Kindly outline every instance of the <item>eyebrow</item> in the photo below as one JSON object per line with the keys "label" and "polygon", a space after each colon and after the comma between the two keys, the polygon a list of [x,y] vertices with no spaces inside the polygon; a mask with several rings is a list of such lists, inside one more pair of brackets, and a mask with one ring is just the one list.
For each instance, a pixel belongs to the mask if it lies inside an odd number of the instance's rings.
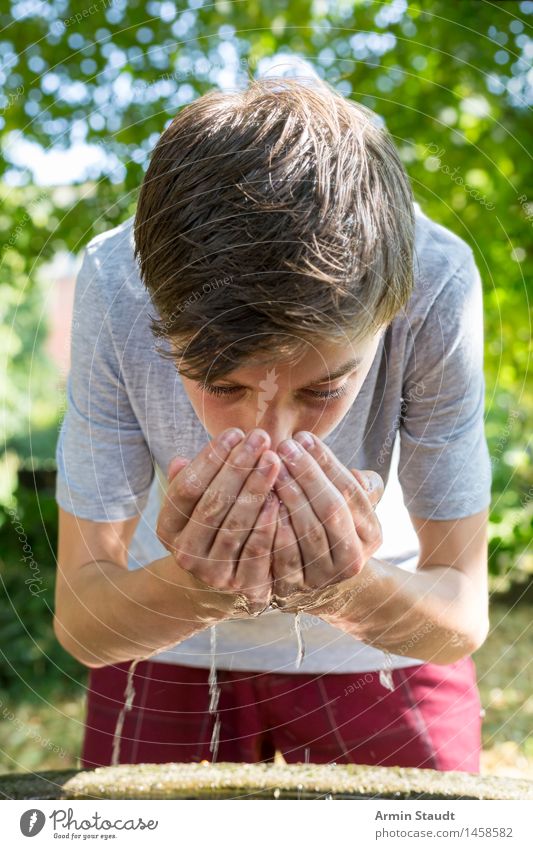
{"label": "eyebrow", "polygon": [[360,358],[352,358],[336,369],[321,376],[311,381],[307,385],[318,384],[329,381],[332,381],[344,375],[355,368],[361,365],[362,359]]}
{"label": "eyebrow", "polygon": [[[332,371],[326,373],[308,382],[299,389],[304,388],[311,385],[325,383],[323,382],[332,381],[343,376],[362,364],[362,358],[354,357]],[[228,381],[227,385],[236,385],[241,386],[244,388],[250,388],[243,384],[237,381]]]}

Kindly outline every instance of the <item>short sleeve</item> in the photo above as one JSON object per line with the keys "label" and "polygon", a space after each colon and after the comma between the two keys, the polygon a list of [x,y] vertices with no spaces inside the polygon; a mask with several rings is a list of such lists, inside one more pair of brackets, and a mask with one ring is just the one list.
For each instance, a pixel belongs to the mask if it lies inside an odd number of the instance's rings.
{"label": "short sleeve", "polygon": [[491,462],[484,431],[484,406],[485,384],[483,368],[483,347],[484,343],[482,282],[471,250],[467,259],[446,283],[435,300],[414,338],[413,346],[404,371],[402,409],[399,428],[400,450],[398,473],[406,506],[411,514],[423,518],[446,520],[465,517],[481,511],[491,503]]}
{"label": "short sleeve", "polygon": [[132,409],[121,370],[120,348],[113,336],[110,316],[100,289],[99,273],[87,249],[76,280],[72,326],[70,371],[66,383],[66,407],[56,448],[56,501],[61,508],[80,517],[96,521],[114,521],[133,517],[144,510],[154,475],[154,464],[139,423]]}

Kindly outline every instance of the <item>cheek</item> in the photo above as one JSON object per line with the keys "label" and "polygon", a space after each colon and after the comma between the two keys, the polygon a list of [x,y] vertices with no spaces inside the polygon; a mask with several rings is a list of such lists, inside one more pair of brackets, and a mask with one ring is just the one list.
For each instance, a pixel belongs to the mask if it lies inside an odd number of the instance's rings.
{"label": "cheek", "polygon": [[231,411],[230,406],[213,398],[202,396],[197,396],[190,399],[195,412],[201,422],[211,437],[232,426],[238,426],[236,419],[235,410]]}
{"label": "cheek", "polygon": [[302,422],[298,427],[302,430],[309,430],[315,433],[320,438],[325,438],[339,423],[346,414],[354,402],[357,393],[355,392],[322,407],[317,407],[316,409],[308,408],[302,416]]}

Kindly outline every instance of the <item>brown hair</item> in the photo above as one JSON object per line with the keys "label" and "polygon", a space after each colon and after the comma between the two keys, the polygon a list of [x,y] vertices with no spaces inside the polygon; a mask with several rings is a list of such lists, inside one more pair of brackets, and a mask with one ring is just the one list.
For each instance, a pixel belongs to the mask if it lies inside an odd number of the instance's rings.
{"label": "brown hair", "polygon": [[135,250],[142,279],[160,316],[150,316],[153,335],[172,344],[157,348],[161,356],[179,359],[179,371],[191,379],[215,381],[246,362],[293,357],[302,353],[308,342],[358,340],[388,324],[408,302],[413,283],[414,214],[410,184],[391,138],[371,110],[342,96],[329,84],[314,78],[270,78],[252,80],[243,92],[211,91],[181,109],[156,144],[141,189],[134,222]]}

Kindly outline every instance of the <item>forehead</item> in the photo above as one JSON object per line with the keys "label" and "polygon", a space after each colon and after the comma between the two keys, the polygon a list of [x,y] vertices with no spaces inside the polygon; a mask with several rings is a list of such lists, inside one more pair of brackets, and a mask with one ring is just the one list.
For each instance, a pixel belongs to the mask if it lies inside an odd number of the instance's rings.
{"label": "forehead", "polygon": [[257,380],[274,370],[279,377],[304,382],[305,380],[326,379],[328,374],[332,373],[351,360],[357,361],[352,364],[351,369],[364,362],[379,340],[381,331],[360,341],[328,342],[306,343],[302,352],[292,358],[276,358],[274,353],[271,358],[264,358],[254,362],[248,362],[230,372],[225,376],[229,380],[241,379],[246,380]]}

